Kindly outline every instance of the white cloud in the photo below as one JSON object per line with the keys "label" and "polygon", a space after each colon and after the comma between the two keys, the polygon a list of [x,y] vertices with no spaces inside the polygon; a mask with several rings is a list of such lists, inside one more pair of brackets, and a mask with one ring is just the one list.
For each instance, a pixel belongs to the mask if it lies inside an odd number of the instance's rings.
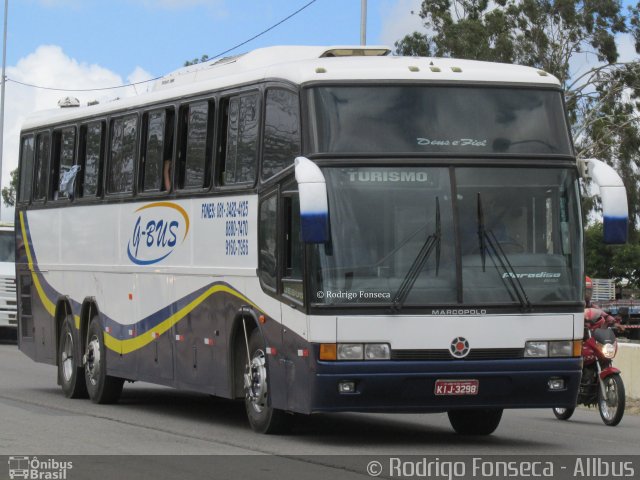
{"label": "white cloud", "polygon": [[[380,38],[380,43],[392,47],[396,41],[411,33],[424,30],[422,20],[417,14],[420,10],[422,0],[397,0],[393,2],[381,5],[381,16],[384,19]],[[415,14],[411,13],[414,10]]]}
{"label": "white cloud", "polygon": [[[96,64],[82,63],[66,55],[59,46],[45,45],[37,48],[34,52],[19,60],[15,66],[8,66],[6,74],[8,79],[40,86],[70,89],[89,89],[118,86],[124,83],[120,75]],[[34,111],[57,108],[57,101],[66,96],[76,96],[83,105],[92,100],[107,101],[114,98],[136,95],[132,87],[111,90],[88,92],[66,92],[38,89],[6,81],[5,104],[4,139],[2,165],[2,185],[8,185],[11,171],[17,167],[20,129],[26,117]],[[128,81],[139,81],[149,79],[151,75],[138,66],[128,77]],[[3,220],[12,220],[12,215],[2,204],[1,209]],[[138,88],[138,93],[147,87]]]}

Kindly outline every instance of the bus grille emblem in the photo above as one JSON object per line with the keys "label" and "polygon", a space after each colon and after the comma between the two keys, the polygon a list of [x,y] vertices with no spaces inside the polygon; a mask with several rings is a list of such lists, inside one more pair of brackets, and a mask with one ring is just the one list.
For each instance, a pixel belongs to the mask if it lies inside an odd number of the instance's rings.
{"label": "bus grille emblem", "polygon": [[453,357],[458,358],[464,358],[469,354],[470,350],[469,342],[463,337],[456,337],[451,343],[450,348],[450,352]]}

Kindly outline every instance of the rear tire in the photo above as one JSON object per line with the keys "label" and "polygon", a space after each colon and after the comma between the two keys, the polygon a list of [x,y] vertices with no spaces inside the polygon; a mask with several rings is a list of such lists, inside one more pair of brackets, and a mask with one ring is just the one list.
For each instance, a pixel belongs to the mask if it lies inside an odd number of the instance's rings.
{"label": "rear tire", "polygon": [[89,396],[94,403],[101,404],[107,404],[116,403],[122,391],[124,379],[107,375],[106,352],[103,335],[103,330],[96,316],[91,321],[88,329],[85,356],[85,373],[86,385]]}
{"label": "rear tire", "polygon": [[575,408],[565,408],[555,407],[552,409],[556,418],[560,420],[568,420],[573,414],[575,410]]}
{"label": "rear tire", "polygon": [[471,410],[452,410],[447,412],[452,427],[458,434],[465,435],[489,435],[495,431],[500,423],[503,411],[502,409],[473,409]]}
{"label": "rear tire", "polygon": [[87,398],[88,394],[85,381],[83,369],[78,354],[79,349],[77,340],[78,338],[72,316],[67,316],[62,323],[58,345],[58,379],[64,393],[67,398]]}
{"label": "rear tire", "polygon": [[268,372],[264,341],[258,329],[256,329],[250,334],[249,342],[250,362],[247,362],[244,375],[245,405],[247,415],[251,428],[258,433],[271,434],[281,434],[289,432],[293,424],[293,415],[270,406],[270,397],[268,379]]}
{"label": "rear tire", "polygon": [[602,380],[606,393],[606,398],[603,398],[600,386],[598,392],[598,406],[601,418],[606,425],[611,426],[615,426],[619,424],[624,414],[626,402],[624,384],[619,374],[613,374]]}

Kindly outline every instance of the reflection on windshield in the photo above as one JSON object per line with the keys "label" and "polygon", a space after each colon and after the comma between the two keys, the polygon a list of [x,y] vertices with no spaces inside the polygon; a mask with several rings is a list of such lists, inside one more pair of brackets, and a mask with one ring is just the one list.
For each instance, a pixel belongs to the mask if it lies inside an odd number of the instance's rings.
{"label": "reflection on windshield", "polygon": [[391,303],[427,240],[437,229],[437,205],[440,210],[440,255],[430,255],[415,273],[416,278],[406,297],[406,304],[456,301],[453,217],[449,174],[446,168],[386,168],[331,168],[324,171],[329,186],[328,191],[332,241],[330,247],[317,246],[314,258],[317,273],[312,289],[320,303]]}
{"label": "reflection on windshield", "polygon": [[[313,246],[311,289],[315,302],[322,304],[391,304],[412,270],[415,277],[403,300],[404,305],[479,305],[532,305],[559,302],[580,302],[580,280],[582,271],[580,225],[576,180],[573,173],[564,169],[502,168],[455,168],[453,179],[448,168],[425,167],[369,167],[365,168],[326,168],[331,224],[331,244]],[[478,193],[483,200],[483,228],[490,232],[505,267],[496,266],[483,256],[478,217]],[[440,223],[440,254],[427,254],[423,265],[416,261],[426,250],[435,248],[432,235],[438,230],[436,223]],[[456,197],[452,199],[451,184],[456,184]],[[440,222],[436,221],[438,203],[440,207]]]}
{"label": "reflection on windshield", "polygon": [[570,154],[571,150],[561,92],[547,89],[408,85],[315,86],[309,90],[310,112],[314,143],[314,152],[363,153],[367,152],[485,154]]}

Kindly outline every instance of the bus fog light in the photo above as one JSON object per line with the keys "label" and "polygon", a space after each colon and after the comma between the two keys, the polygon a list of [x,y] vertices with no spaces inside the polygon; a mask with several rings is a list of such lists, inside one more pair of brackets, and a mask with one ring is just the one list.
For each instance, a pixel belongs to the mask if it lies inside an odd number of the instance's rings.
{"label": "bus fog light", "polygon": [[363,344],[338,344],[337,355],[337,360],[363,360]]}
{"label": "bus fog light", "polygon": [[565,383],[564,379],[555,377],[548,379],[548,388],[550,391],[554,391],[565,390]]}
{"label": "bus fog light", "polygon": [[572,357],[573,346],[572,341],[568,340],[566,341],[553,341],[549,342],[549,357]]}
{"label": "bus fog light", "polygon": [[530,357],[535,358],[548,357],[548,342],[544,341],[529,341],[525,343],[525,348],[524,357]]}
{"label": "bus fog light", "polygon": [[355,382],[351,381],[343,381],[338,384],[338,389],[340,394],[349,393],[355,393]]}
{"label": "bus fog light", "polygon": [[365,348],[364,355],[365,360],[385,360],[390,359],[390,348],[388,344],[365,344]]}

